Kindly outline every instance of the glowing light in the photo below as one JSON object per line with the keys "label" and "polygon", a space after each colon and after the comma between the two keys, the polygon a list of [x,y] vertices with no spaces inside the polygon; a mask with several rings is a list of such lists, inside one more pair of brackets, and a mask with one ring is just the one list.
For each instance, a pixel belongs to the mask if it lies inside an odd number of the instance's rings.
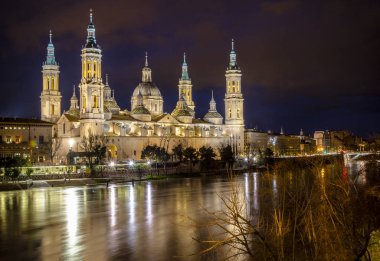
{"label": "glowing light", "polygon": [[247,156],[246,158],[245,156],[244,161],[247,162],[248,160]]}
{"label": "glowing light", "polygon": [[68,141],[68,142],[70,149],[74,146],[75,142],[74,139],[70,138]]}
{"label": "glowing light", "polygon": [[129,161],[128,165],[132,167],[134,165],[134,161],[132,160],[130,161]]}
{"label": "glowing light", "polygon": [[147,164],[150,165],[152,163],[149,161],[147,161]]}
{"label": "glowing light", "polygon": [[115,162],[113,161],[112,160],[109,164],[110,167],[114,167],[115,166]]}

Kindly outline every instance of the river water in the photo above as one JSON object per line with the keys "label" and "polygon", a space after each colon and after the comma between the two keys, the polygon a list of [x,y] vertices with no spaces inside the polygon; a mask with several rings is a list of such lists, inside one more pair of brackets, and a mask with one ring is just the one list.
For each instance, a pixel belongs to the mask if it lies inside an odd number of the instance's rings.
{"label": "river water", "polygon": [[[40,188],[21,191],[0,192],[0,260],[170,260],[180,256],[185,260],[199,260],[200,256],[190,256],[198,252],[203,248],[192,238],[201,238],[207,236],[207,229],[204,225],[208,219],[207,211],[219,210],[223,207],[220,196],[231,191],[231,181],[225,177],[208,177],[136,182],[132,184],[100,186],[49,188]],[[261,173],[247,173],[240,176],[234,181],[240,184],[253,209],[260,209],[258,195]],[[273,198],[277,189],[276,180],[273,180]]]}

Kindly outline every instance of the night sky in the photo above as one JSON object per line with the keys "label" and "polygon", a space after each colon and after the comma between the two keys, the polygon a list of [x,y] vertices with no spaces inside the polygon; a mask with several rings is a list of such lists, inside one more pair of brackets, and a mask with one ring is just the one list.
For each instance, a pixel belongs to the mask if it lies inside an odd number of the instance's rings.
{"label": "night sky", "polygon": [[0,71],[1,75],[0,116],[23,117],[40,117],[40,94],[42,87],[41,64],[45,60],[49,28],[53,31],[56,59],[60,65],[60,87],[63,98],[62,109],[68,109],[73,85],[78,85],[81,73],[80,51],[85,42],[89,17],[89,8],[93,9],[96,37],[103,50],[103,80],[108,72],[111,89],[115,89],[116,99],[121,107],[130,109],[130,101],[133,90],[140,80],[146,50],[149,55],[149,64],[152,69],[153,80],[160,89],[164,99],[164,111],[172,112],[178,98],[177,86],[181,71],[182,56],[185,51],[193,86],[193,95],[196,106],[196,117],[202,117],[207,112],[212,88],[215,95],[218,111],[224,115],[225,70],[227,66],[231,39],[234,38],[238,61],[243,73],[242,88],[245,100],[245,119],[246,127],[279,132],[281,125],[286,133],[298,133],[301,127],[309,134],[316,130],[348,129],[359,135],[368,136],[375,132],[380,132],[380,1],[181,1],[144,1],[140,0],[98,1],[71,1],[8,1],[2,4],[0,19]]}

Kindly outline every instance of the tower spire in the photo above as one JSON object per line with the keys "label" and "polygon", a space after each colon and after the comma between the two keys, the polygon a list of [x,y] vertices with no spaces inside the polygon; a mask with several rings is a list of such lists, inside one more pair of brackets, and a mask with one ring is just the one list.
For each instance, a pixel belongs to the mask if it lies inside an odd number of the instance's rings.
{"label": "tower spire", "polygon": [[213,89],[212,92],[212,96],[210,102],[210,107],[209,111],[212,112],[216,111],[216,103],[214,99],[213,93]]}
{"label": "tower spire", "polygon": [[87,42],[86,47],[91,48],[98,48],[97,44],[96,46],[95,28],[95,27],[93,23],[93,11],[94,10],[90,9],[89,22],[89,24],[87,28]]}
{"label": "tower spire", "polygon": [[47,55],[46,59],[45,64],[50,65],[57,65],[57,64],[55,60],[54,46],[52,40],[52,32],[53,31],[49,30],[49,42],[47,48]]}
{"label": "tower spire", "polygon": [[108,80],[108,74],[106,74],[106,78],[105,85],[109,86],[107,85],[109,85]]}
{"label": "tower spire", "polygon": [[142,71],[142,82],[152,82],[151,70],[148,66],[148,55],[146,51],[145,54],[145,65]]}
{"label": "tower spire", "polygon": [[236,69],[237,67],[236,57],[236,53],[234,49],[234,39],[232,39],[231,44],[230,59],[229,63],[229,67],[230,71],[232,69]]}
{"label": "tower spire", "polygon": [[76,97],[75,89],[75,85],[73,85],[73,96],[71,97]]}
{"label": "tower spire", "polygon": [[182,71],[181,80],[190,80],[188,73],[188,66],[186,62],[186,53],[184,52],[183,58]]}

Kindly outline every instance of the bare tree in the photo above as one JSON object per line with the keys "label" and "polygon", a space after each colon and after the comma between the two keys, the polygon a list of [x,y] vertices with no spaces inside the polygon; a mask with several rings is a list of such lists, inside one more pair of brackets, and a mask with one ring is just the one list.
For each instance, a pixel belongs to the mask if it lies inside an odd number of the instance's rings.
{"label": "bare tree", "polygon": [[[340,160],[331,165],[326,165],[320,159],[302,162],[294,161],[282,162],[274,166],[271,172],[262,173],[259,192],[257,198],[262,206],[259,211],[252,210],[250,199],[245,197],[244,189],[232,176],[230,192],[220,196],[223,207],[221,211],[213,212],[206,210],[211,219],[208,229],[210,233],[207,239],[196,239],[206,246],[200,254],[205,254],[218,250],[224,250],[226,259],[230,259],[240,256],[247,258],[261,260],[371,260],[369,252],[371,233],[380,228],[380,209],[375,207],[379,205],[379,189],[375,186],[364,189],[356,188],[354,184],[342,175],[343,166]],[[276,192],[274,197],[273,184],[276,179]]]}
{"label": "bare tree", "polygon": [[50,158],[50,160],[53,164],[54,160],[55,156],[56,156],[58,151],[59,151],[62,144],[62,138],[58,137],[54,138],[52,138],[47,141],[45,145],[46,146],[46,150]]}
{"label": "bare tree", "polygon": [[[108,137],[107,137],[103,135],[95,135],[89,130],[88,136],[84,136],[81,141],[81,146],[84,151],[86,155],[92,175],[94,171],[93,167],[94,163],[99,164],[106,154],[106,145],[108,142]],[[95,158],[95,162],[92,160]]]}

